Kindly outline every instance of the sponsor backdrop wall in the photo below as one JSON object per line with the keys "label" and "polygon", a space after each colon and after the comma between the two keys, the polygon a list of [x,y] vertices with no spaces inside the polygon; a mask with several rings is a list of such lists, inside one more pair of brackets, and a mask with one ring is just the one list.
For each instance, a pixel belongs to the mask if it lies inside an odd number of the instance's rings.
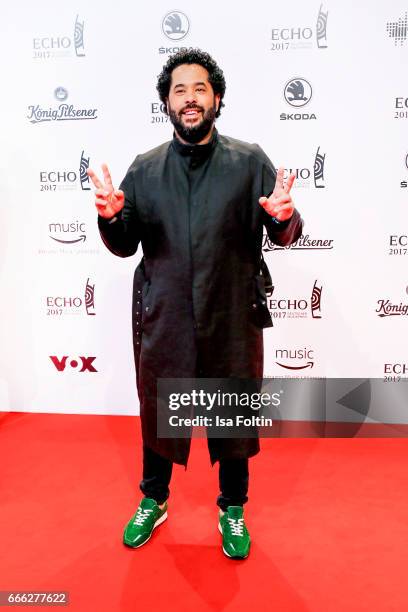
{"label": "sponsor backdrop wall", "polygon": [[227,80],[225,107],[217,124],[219,132],[262,146],[275,165],[297,173],[292,196],[305,221],[304,234],[291,248],[278,248],[265,238],[264,252],[276,289],[268,301],[275,327],[265,330],[265,376],[405,378],[408,374],[407,331],[408,311],[408,225],[407,212],[408,158],[407,1],[275,2],[259,0],[249,3],[179,3],[176,7],[162,0],[147,4],[127,1],[89,3],[41,2],[11,3],[0,39],[3,91],[0,103],[2,116],[0,239],[0,280],[2,288],[0,410],[124,414],[138,414],[131,340],[131,291],[133,271],[142,253],[126,260],[115,257],[104,248],[97,229],[93,190],[85,171],[90,166],[100,173],[101,162],[107,162],[117,187],[135,156],[171,138],[173,128],[163,113],[155,89],[157,75],[169,55],[184,47],[199,47],[211,53],[223,69]]}

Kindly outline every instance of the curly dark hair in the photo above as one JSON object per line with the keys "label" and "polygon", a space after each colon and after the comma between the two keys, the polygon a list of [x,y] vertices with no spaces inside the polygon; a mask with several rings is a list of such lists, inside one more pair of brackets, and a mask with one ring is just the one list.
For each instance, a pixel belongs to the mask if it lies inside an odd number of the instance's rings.
{"label": "curly dark hair", "polygon": [[223,72],[214,60],[208,53],[197,48],[182,50],[170,56],[158,77],[156,88],[159,94],[160,100],[164,103],[165,111],[167,115],[167,109],[166,100],[168,97],[170,88],[172,71],[181,64],[198,64],[205,68],[209,74],[209,81],[213,88],[214,94],[220,94],[220,100],[219,107],[215,116],[219,117],[221,109],[224,105],[222,100],[225,93],[226,85]]}

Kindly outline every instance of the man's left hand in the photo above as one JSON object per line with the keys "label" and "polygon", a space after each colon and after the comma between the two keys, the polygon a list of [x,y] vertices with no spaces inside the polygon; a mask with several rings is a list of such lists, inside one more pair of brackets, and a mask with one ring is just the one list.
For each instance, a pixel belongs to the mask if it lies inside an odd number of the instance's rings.
{"label": "man's left hand", "polygon": [[270,215],[274,217],[279,221],[285,221],[291,218],[294,210],[294,204],[290,194],[295,178],[295,174],[291,173],[284,185],[284,168],[280,167],[277,173],[274,191],[272,193],[268,199],[264,196],[259,199],[259,203],[266,211]]}

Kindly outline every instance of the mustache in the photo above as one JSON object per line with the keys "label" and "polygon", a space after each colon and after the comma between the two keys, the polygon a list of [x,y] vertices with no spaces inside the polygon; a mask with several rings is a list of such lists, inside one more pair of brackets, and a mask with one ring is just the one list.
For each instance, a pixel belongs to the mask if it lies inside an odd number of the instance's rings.
{"label": "mustache", "polygon": [[179,114],[181,115],[182,114],[188,110],[196,110],[202,112],[203,112],[203,108],[196,105],[188,105],[181,110]]}

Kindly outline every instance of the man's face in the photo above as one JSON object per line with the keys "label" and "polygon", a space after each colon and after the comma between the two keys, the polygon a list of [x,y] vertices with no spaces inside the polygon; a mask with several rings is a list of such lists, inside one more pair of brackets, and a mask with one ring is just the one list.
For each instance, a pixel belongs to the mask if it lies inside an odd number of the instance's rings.
{"label": "man's face", "polygon": [[214,123],[220,100],[220,94],[215,94],[211,85],[208,80],[208,71],[203,67],[197,64],[182,64],[173,70],[167,103],[167,107],[170,119],[180,137],[190,143],[199,143],[208,135]]}

